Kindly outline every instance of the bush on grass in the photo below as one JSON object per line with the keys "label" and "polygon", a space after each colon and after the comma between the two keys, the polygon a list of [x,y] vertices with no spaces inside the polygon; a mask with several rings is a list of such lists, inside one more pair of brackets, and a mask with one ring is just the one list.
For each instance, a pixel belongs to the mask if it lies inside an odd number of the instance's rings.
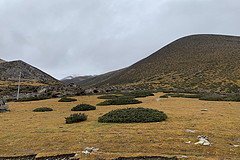
{"label": "bush on grass", "polygon": [[72,114],[68,117],[65,117],[66,123],[67,124],[75,123],[87,120],[87,115],[86,115],[83,113],[74,113],[76,114]]}
{"label": "bush on grass", "polygon": [[20,102],[31,101],[36,101],[41,100],[50,99],[47,97],[31,97],[27,98],[23,98],[16,101],[16,102]]}
{"label": "bush on grass", "polygon": [[78,105],[72,108],[71,111],[83,111],[96,110],[96,107],[88,104],[82,104]]}
{"label": "bush on grass", "polygon": [[140,101],[132,98],[126,97],[120,97],[115,99],[109,100],[107,100],[96,105],[102,106],[109,105],[121,105],[134,104],[143,103]]}
{"label": "bush on grass", "polygon": [[53,111],[53,109],[52,108],[44,107],[39,107],[41,108],[37,108],[32,111],[37,112],[44,112]]}
{"label": "bush on grass", "polygon": [[160,98],[168,98],[168,95],[166,94],[159,97]]}
{"label": "bush on grass", "polygon": [[113,95],[104,95],[96,98],[101,99],[114,99],[119,97],[121,96]]}
{"label": "bush on grass", "polygon": [[136,92],[130,92],[124,93],[124,96],[131,96],[135,98],[145,97],[149,96],[153,96],[155,95],[151,92],[145,91],[140,91]]}
{"label": "bush on grass", "polygon": [[111,111],[102,116],[98,118],[98,122],[107,123],[141,123],[154,122],[158,122],[166,120],[167,116],[164,112],[153,109],[148,108],[144,108],[138,107],[140,108],[135,108],[119,109]]}
{"label": "bush on grass", "polygon": [[62,98],[57,102],[68,102],[77,101],[77,99],[64,97]]}

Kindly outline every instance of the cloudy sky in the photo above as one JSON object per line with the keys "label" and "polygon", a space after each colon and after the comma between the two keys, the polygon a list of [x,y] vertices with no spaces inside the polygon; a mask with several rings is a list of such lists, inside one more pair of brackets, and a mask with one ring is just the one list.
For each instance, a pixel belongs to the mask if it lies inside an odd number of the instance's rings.
{"label": "cloudy sky", "polygon": [[148,56],[165,45],[181,37],[192,34],[208,33],[234,35],[240,36],[240,0],[0,0],[0,58],[9,61],[20,59],[46,72],[59,79],[71,75],[95,75],[126,67]]}

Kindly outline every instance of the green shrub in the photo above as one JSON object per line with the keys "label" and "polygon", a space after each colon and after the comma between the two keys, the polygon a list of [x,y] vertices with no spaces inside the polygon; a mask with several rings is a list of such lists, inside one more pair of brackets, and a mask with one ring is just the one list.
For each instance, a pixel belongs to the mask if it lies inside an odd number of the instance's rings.
{"label": "green shrub", "polygon": [[68,102],[77,101],[77,99],[64,97],[62,98],[57,102]]}
{"label": "green shrub", "polygon": [[115,99],[109,100],[107,100],[96,105],[102,106],[109,105],[120,105],[135,104],[142,103],[141,101],[131,98],[124,97],[120,97]]}
{"label": "green shrub", "polygon": [[53,111],[53,109],[52,108],[44,107],[39,107],[41,108],[37,108],[32,111],[37,112],[42,112]]}
{"label": "green shrub", "polygon": [[96,107],[88,104],[82,104],[78,105],[72,108],[71,111],[83,111],[96,110]]}
{"label": "green shrub", "polygon": [[101,99],[111,99],[118,98],[120,96],[114,95],[104,95],[96,98]]}
{"label": "green shrub", "polygon": [[67,124],[75,123],[87,120],[87,115],[86,115],[83,113],[75,113],[77,114],[72,114],[68,117],[65,117],[65,119]]}
{"label": "green shrub", "polygon": [[166,94],[161,96],[159,97],[161,98],[168,98],[168,95]]}
{"label": "green shrub", "polygon": [[195,94],[193,95],[184,95],[184,98],[201,98],[203,96],[199,94]]}
{"label": "green shrub", "polygon": [[98,118],[98,122],[107,123],[142,123],[153,122],[157,122],[164,121],[167,117],[167,116],[164,112],[153,109],[147,108],[142,108],[138,107],[140,108],[135,108],[119,109],[111,111],[102,116]]}
{"label": "green shrub", "polygon": [[185,95],[184,94],[180,94],[176,93],[177,94],[172,94],[169,96],[174,97],[184,97]]}
{"label": "green shrub", "polygon": [[41,100],[50,99],[47,97],[28,97],[30,98],[25,98],[17,100],[17,102],[21,102],[30,101],[36,101]]}
{"label": "green shrub", "polygon": [[155,95],[151,92],[145,91],[140,91],[142,92],[139,91],[137,92],[130,92],[124,93],[124,96],[130,96],[136,98],[145,97],[149,96],[153,96]]}

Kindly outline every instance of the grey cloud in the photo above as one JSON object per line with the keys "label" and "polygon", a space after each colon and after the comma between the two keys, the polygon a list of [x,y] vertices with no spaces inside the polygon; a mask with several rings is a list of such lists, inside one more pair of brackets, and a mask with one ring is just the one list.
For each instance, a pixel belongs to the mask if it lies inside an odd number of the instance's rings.
{"label": "grey cloud", "polygon": [[16,0],[0,0],[0,58],[10,60],[21,59],[37,67],[58,78],[62,78],[72,74],[84,75],[89,74],[98,74],[126,67],[149,55],[173,40],[190,34],[207,33],[212,33],[238,35],[240,34],[240,21],[238,21],[240,13],[240,2],[237,0],[164,0],[95,0],[36,0],[32,1]]}

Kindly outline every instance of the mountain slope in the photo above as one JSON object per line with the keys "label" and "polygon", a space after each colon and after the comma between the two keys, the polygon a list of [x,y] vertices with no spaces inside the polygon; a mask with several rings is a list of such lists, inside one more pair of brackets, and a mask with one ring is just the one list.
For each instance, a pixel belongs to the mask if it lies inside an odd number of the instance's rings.
{"label": "mountain slope", "polygon": [[[240,42],[240,37],[219,35],[209,35],[194,35],[181,38],[171,43],[157,51],[148,57],[136,63],[129,67],[119,71],[111,73],[110,77],[105,78],[101,75],[88,80],[80,82],[80,85],[87,87],[105,87],[109,85],[125,86],[128,85],[140,88],[157,89],[175,89],[198,90],[225,92],[238,92],[240,84]],[[97,79],[101,77],[101,81],[92,81],[94,78]]]}
{"label": "mountain slope", "polygon": [[12,61],[3,63],[0,63],[0,80],[3,81],[18,81],[19,75],[20,71],[21,73],[21,80],[23,81],[40,83],[47,84],[61,84],[61,82],[44,72],[24,62],[20,60],[16,61]]}

